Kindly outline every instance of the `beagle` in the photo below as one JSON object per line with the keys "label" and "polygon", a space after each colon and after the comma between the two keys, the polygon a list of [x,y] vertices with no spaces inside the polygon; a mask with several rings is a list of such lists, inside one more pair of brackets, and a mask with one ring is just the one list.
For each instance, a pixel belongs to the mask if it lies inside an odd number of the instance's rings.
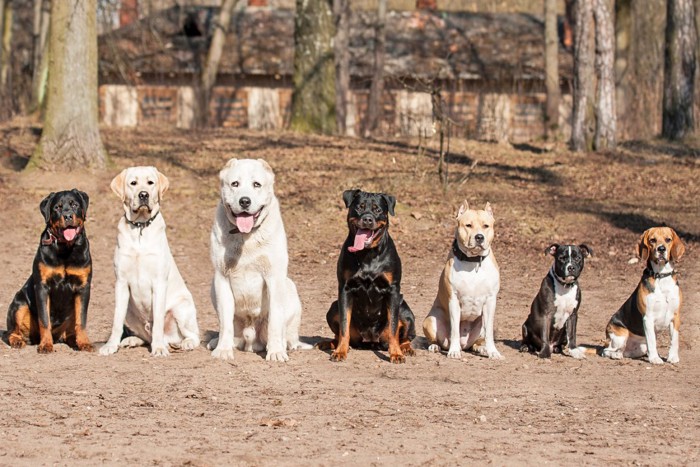
{"label": "beagle", "polygon": [[684,254],[685,246],[674,230],[668,227],[653,227],[643,233],[637,248],[637,254],[646,264],[640,283],[632,294],[622,306],[611,318],[606,329],[608,344],[602,355],[616,360],[625,357],[638,358],[647,354],[649,362],[653,364],[662,364],[663,360],[659,356],[657,349],[656,332],[667,327],[670,333],[670,346],[667,361],[671,363],[679,363],[679,344],[680,310],[682,302],[682,294],[679,286],[675,264]]}

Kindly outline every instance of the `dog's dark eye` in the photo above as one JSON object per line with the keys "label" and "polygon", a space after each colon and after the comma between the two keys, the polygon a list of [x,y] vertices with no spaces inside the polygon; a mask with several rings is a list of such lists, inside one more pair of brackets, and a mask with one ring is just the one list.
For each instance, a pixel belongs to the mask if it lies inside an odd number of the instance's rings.
{"label": "dog's dark eye", "polygon": [[468,228],[471,228],[472,226],[472,224],[470,223],[468,224],[466,224],[467,229]]}
{"label": "dog's dark eye", "polygon": [[656,239],[653,238],[648,241],[652,244],[655,244],[656,243]]}
{"label": "dog's dark eye", "polygon": [[134,180],[130,182],[130,185],[135,186],[137,185],[137,181],[135,180]]}
{"label": "dog's dark eye", "polygon": [[484,229],[488,229],[489,227],[489,225],[488,224],[484,224],[483,227]]}
{"label": "dog's dark eye", "polygon": [[237,187],[239,186],[239,182],[237,181],[235,181],[231,183],[232,188],[233,187]]}
{"label": "dog's dark eye", "polygon": [[363,210],[367,207],[366,206],[363,202],[362,204],[359,205],[361,206],[359,206],[361,210]]}
{"label": "dog's dark eye", "polygon": [[258,182],[254,182],[253,185],[254,188],[260,188],[261,186],[262,185]]}
{"label": "dog's dark eye", "polygon": [[666,243],[670,243],[671,241],[671,239],[670,238],[666,238],[665,241]]}
{"label": "dog's dark eye", "polygon": [[150,180],[146,183],[149,185],[154,185],[154,181]]}

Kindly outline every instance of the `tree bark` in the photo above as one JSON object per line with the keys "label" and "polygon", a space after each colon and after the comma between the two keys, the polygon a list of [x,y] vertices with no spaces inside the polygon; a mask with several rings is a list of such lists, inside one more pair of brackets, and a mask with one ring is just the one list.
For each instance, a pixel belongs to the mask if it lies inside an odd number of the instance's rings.
{"label": "tree bark", "polygon": [[386,18],[387,0],[378,0],[377,21],[375,32],[374,59],[374,71],[371,84],[368,106],[368,111],[364,133],[364,137],[370,137],[378,128],[382,112],[382,103],[381,103],[384,87],[384,78],[383,74],[384,70],[386,34],[386,27],[385,29]]}
{"label": "tree bark", "polygon": [[349,0],[334,0],[334,13],[336,20],[336,33],[334,45],[336,73],[336,120],[337,130],[339,134],[344,136],[348,134],[347,123],[347,112],[350,83],[349,60],[349,33],[350,5]]}
{"label": "tree bark", "polygon": [[335,35],[331,0],[296,0],[296,8],[294,38],[295,45],[291,126],[292,130],[304,132],[318,132],[326,134],[334,134],[336,129],[335,104],[335,73],[334,54],[332,42]]}
{"label": "tree bark", "polygon": [[695,54],[696,38],[695,10],[693,0],[667,0],[667,21],[665,39],[666,44],[665,49],[664,84],[662,124],[662,136],[667,139],[678,140],[693,132],[695,127],[694,114],[694,86],[696,66],[696,58]]}
{"label": "tree bark", "polygon": [[209,104],[212,92],[215,82],[226,38],[230,28],[232,13],[234,8],[239,0],[223,0],[220,9],[219,15],[216,21],[212,38],[208,51],[206,60],[201,75],[195,106],[195,126],[202,128],[209,125]]}
{"label": "tree bark", "polygon": [[559,41],[557,27],[557,0],[545,0],[545,29],[544,33],[545,49],[545,74],[546,96],[546,105],[545,126],[548,139],[555,139],[558,133],[559,119],[560,92],[558,62]]}
{"label": "tree bark", "polygon": [[594,51],[591,31],[592,21],[592,0],[576,0],[574,6],[574,74],[571,146],[574,151],[590,150],[592,146],[592,132],[593,104],[592,94],[594,67]]}
{"label": "tree bark", "polygon": [[104,168],[108,161],[99,135],[98,118],[96,0],[54,1],[51,6],[51,21],[49,37],[50,54],[46,114],[41,138],[27,168],[39,167],[66,170],[81,168]]}
{"label": "tree bark", "polygon": [[596,103],[596,122],[594,144],[595,150],[616,148],[616,112],[615,89],[614,58],[614,22],[612,16],[612,6],[609,0],[595,0],[594,12],[595,26],[595,44],[596,54],[595,63],[598,88]]}
{"label": "tree bark", "polygon": [[3,9],[2,20],[2,53],[0,63],[0,86],[6,95],[10,94],[8,87],[9,72],[11,59],[12,29],[14,18],[13,4],[12,0],[5,0],[2,5]]}
{"label": "tree bark", "polygon": [[42,110],[45,101],[46,89],[46,82],[48,75],[48,38],[50,19],[50,0],[35,0],[35,6],[34,16],[33,61],[32,94],[31,112]]}

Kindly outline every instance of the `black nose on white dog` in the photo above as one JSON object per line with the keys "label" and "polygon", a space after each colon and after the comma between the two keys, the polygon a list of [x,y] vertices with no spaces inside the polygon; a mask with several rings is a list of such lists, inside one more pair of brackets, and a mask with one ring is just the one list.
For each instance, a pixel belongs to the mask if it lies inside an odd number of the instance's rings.
{"label": "black nose on white dog", "polygon": [[474,238],[476,242],[476,243],[481,244],[483,243],[485,238],[483,234],[476,234]]}
{"label": "black nose on white dog", "polygon": [[241,197],[239,200],[239,205],[244,209],[246,209],[250,207],[251,203],[251,199],[248,197]]}
{"label": "black nose on white dog", "polygon": [[139,191],[138,197],[141,203],[145,203],[148,202],[149,197],[149,193],[145,191],[141,191],[140,193]]}

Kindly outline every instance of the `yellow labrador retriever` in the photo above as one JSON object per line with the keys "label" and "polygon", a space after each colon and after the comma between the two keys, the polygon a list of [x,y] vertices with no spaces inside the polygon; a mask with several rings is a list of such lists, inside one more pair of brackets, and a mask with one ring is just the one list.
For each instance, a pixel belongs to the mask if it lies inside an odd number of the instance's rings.
{"label": "yellow labrador retriever", "polygon": [[270,166],[262,159],[231,159],[220,172],[220,198],[211,235],[211,257],[214,268],[211,294],[219,319],[219,337],[209,342],[208,348],[213,349],[212,356],[221,359],[234,359],[233,348],[254,352],[267,351],[266,359],[270,361],[288,361],[287,350],[312,348],[309,344],[300,343],[298,333],[302,310],[295,283],[288,277],[288,260],[287,241],[278,201],[273,191],[274,175]]}
{"label": "yellow labrador retriever", "polygon": [[200,342],[194,302],[175,263],[166,238],[166,225],[160,210],[160,202],[169,185],[168,179],[154,167],[132,167],[124,170],[111,181],[111,189],[121,198],[125,213],[118,225],[118,234],[114,260],[116,278],[115,291],[115,314],[110,338],[100,350],[101,356],[115,353],[119,347],[132,347],[150,343],[152,356],[169,356],[168,346],[189,350],[196,348]]}

